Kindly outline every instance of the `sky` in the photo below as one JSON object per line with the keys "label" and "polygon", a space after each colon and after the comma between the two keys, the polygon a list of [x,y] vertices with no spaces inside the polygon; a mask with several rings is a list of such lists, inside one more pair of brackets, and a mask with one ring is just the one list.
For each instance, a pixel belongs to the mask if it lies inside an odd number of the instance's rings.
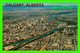
{"label": "sky", "polygon": [[[44,6],[54,5],[59,6],[57,5],[66,6],[77,6],[77,3],[44,3],[43,2]],[[6,3],[3,3],[4,6]],[[26,4],[28,3],[23,3]]]}
{"label": "sky", "polygon": [[57,5],[68,6],[77,6],[77,3],[44,3],[44,5]]}

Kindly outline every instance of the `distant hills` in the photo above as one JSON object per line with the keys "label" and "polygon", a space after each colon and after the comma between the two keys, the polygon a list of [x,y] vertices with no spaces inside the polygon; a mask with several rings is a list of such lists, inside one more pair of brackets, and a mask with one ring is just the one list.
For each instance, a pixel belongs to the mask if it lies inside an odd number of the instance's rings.
{"label": "distant hills", "polygon": [[[47,8],[58,7],[66,7],[66,6],[62,6],[56,5],[58,6],[53,5],[45,6],[8,6],[8,7],[4,5],[3,4],[3,8]],[[70,6],[73,8],[77,8],[77,6]],[[67,6],[67,7],[68,7],[69,6]]]}

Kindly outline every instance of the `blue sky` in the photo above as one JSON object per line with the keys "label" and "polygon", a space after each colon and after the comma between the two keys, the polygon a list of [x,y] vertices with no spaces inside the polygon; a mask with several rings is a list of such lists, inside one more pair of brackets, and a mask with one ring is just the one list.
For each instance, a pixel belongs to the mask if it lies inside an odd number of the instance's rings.
{"label": "blue sky", "polygon": [[77,6],[77,3],[44,3],[44,5],[56,5],[67,6]]}
{"label": "blue sky", "polygon": [[[77,6],[77,3],[44,3],[43,2],[44,6],[54,5],[59,6],[57,5],[66,6]],[[4,6],[6,3],[3,3]],[[26,4],[28,3],[23,3]]]}

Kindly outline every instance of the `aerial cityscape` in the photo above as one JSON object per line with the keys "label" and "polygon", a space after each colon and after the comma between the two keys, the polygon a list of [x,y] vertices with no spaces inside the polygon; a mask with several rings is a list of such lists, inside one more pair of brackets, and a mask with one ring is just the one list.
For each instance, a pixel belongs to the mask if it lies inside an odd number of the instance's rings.
{"label": "aerial cityscape", "polygon": [[[43,3],[44,5],[44,7],[6,7],[4,2],[3,7],[3,50],[77,50],[77,3],[60,3],[62,4],[58,3]],[[53,9],[54,6],[60,6],[58,7],[65,6],[72,6],[72,8],[68,9],[70,8],[66,9],[67,8],[62,9],[56,8],[58,9]]]}

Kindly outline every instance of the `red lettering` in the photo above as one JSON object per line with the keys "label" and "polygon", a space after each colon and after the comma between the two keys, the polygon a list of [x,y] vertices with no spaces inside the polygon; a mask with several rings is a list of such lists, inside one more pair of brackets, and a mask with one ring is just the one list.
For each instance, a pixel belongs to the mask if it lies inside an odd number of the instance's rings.
{"label": "red lettering", "polygon": [[44,6],[43,3],[42,6]]}
{"label": "red lettering", "polygon": [[26,4],[26,6],[30,6],[30,4]]}
{"label": "red lettering", "polygon": [[13,5],[9,3],[9,6],[11,6]]}
{"label": "red lettering", "polygon": [[8,3],[6,3],[6,6],[8,6]]}

